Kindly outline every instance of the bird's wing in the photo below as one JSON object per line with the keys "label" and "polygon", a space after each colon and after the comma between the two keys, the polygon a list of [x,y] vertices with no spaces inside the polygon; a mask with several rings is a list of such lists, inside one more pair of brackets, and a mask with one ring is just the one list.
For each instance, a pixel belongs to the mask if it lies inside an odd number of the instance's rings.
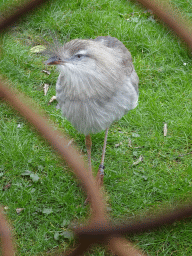
{"label": "bird's wing", "polygon": [[127,49],[122,42],[117,39],[117,38],[109,36],[100,36],[96,38],[95,37],[94,41],[99,42],[110,48],[118,48],[125,52],[127,51]]}
{"label": "bird's wing", "polygon": [[113,49],[118,55],[121,60],[121,64],[123,69],[124,69],[127,75],[130,75],[132,72],[134,68],[133,67],[132,59],[131,54],[121,41],[120,42],[117,38],[109,36],[100,36],[96,38],[93,41],[101,43],[105,46]]}

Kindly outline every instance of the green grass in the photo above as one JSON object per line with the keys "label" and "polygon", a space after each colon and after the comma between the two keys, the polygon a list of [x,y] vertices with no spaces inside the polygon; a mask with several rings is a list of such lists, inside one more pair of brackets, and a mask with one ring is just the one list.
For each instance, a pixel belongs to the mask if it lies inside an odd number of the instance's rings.
{"label": "green grass", "polygon": [[[43,44],[43,38],[48,41],[52,41],[51,33],[55,34],[62,43],[67,35],[71,38],[94,38],[100,35],[110,35],[118,38],[128,47],[132,55],[135,67],[140,79],[140,95],[138,107],[111,126],[109,133],[105,164],[106,168],[105,181],[105,188],[107,195],[111,218],[117,220],[134,219],[137,214],[145,216],[165,207],[173,208],[179,204],[191,198],[192,184],[192,120],[191,116],[192,102],[192,91],[191,87],[192,71],[192,63],[191,56],[181,41],[176,38],[171,32],[138,5],[122,0],[95,0],[91,1],[83,0],[57,0],[44,5],[41,9],[26,17],[20,23],[13,25],[8,32],[1,35],[1,49],[0,72],[13,86],[30,97],[40,107],[44,110],[57,129],[67,132],[82,153],[86,154],[84,142],[84,136],[79,134],[56,108],[56,102],[48,106],[48,101],[55,93],[55,85],[58,74],[53,67],[49,67],[51,75],[43,73],[45,57],[30,52],[31,48],[38,44]],[[65,231],[69,232],[73,226],[85,220],[89,214],[89,206],[84,207],[83,203],[86,197],[74,176],[69,172],[68,168],[44,140],[38,136],[32,127],[5,103],[1,100],[0,126],[0,204],[7,207],[6,213],[13,227],[17,249],[17,255],[44,255],[48,252],[56,253],[58,249],[63,250],[74,244],[74,240],[67,238]],[[182,255],[190,256],[192,252],[192,225],[190,221],[184,220],[173,225],[139,235],[131,236],[129,239],[140,246],[147,255]],[[92,160],[93,166],[96,172],[99,165],[104,136],[104,132],[92,136],[93,141]],[[172,4],[191,21],[192,17],[192,5],[190,1],[174,0]],[[95,248],[87,255],[107,255],[104,249]],[[47,96],[43,94],[43,83],[51,84]],[[168,125],[168,137],[163,137],[163,126],[165,121]],[[144,161],[136,165],[132,165],[142,155]],[[20,214],[15,213],[17,208],[25,208]],[[6,184],[12,184],[8,190],[2,190]],[[1,11],[5,9],[6,0],[0,7]],[[128,147],[130,139],[133,147]],[[119,147],[114,146],[119,143]]]}

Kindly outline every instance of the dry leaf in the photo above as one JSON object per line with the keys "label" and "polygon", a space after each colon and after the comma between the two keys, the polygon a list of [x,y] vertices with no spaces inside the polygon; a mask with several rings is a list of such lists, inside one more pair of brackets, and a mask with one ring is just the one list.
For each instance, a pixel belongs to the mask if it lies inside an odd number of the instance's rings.
{"label": "dry leaf", "polygon": [[42,213],[49,215],[50,214],[53,212],[52,208],[44,208],[42,211]]}
{"label": "dry leaf", "polygon": [[71,145],[74,139],[71,139],[68,143],[66,147],[67,147]]}
{"label": "dry leaf", "polygon": [[60,235],[59,232],[55,232],[54,237],[55,240],[59,240]]}
{"label": "dry leaf", "polygon": [[32,53],[39,53],[43,52],[46,48],[46,47],[42,45],[38,45],[33,47],[30,49],[31,54]]}
{"label": "dry leaf", "polygon": [[128,147],[132,147],[132,142],[130,138],[128,138]]}
{"label": "dry leaf", "polygon": [[141,154],[139,158],[135,163],[134,161],[133,165],[136,165],[143,161],[143,156]]}
{"label": "dry leaf", "polygon": [[120,146],[121,144],[122,146],[122,142],[121,142],[117,144],[115,144],[115,146],[116,148]]}
{"label": "dry leaf", "polygon": [[167,136],[167,125],[168,124],[164,123],[164,130],[163,128],[164,132],[164,136]]}
{"label": "dry leaf", "polygon": [[67,239],[72,240],[70,239],[74,238],[74,236],[73,232],[69,231],[65,231],[60,234],[60,235]]}
{"label": "dry leaf", "polygon": [[30,177],[34,183],[35,182],[36,182],[40,179],[38,175],[33,173],[31,175],[30,173]]}
{"label": "dry leaf", "polygon": [[42,72],[48,74],[46,75],[50,75],[52,73],[50,71],[46,70],[42,70]]}
{"label": "dry leaf", "polygon": [[44,90],[44,95],[46,96],[49,88],[49,84],[47,84],[45,83],[43,88]]}
{"label": "dry leaf", "polygon": [[56,101],[56,96],[52,96],[48,104],[48,105],[51,104],[55,99]]}
{"label": "dry leaf", "polygon": [[17,208],[16,210],[17,214],[21,214],[19,213],[24,210],[24,208]]}
{"label": "dry leaf", "polygon": [[136,133],[132,133],[132,137],[140,137],[140,135]]}

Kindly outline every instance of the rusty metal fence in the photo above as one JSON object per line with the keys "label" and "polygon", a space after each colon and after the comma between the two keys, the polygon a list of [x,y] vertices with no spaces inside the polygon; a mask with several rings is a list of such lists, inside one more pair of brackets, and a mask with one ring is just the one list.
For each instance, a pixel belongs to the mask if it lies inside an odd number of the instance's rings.
{"label": "rusty metal fence", "polygon": [[[127,224],[119,225],[112,224],[107,221],[107,215],[103,198],[97,186],[94,177],[85,168],[84,162],[77,151],[72,146],[66,147],[69,142],[61,133],[52,129],[46,119],[38,114],[26,102],[22,97],[21,101],[19,94],[15,89],[13,90],[2,81],[0,81],[0,98],[8,103],[36,128],[38,132],[42,135],[63,158],[71,168],[75,175],[77,176],[90,199],[92,210],[92,214],[89,225],[80,227],[74,230],[75,236],[78,242],[77,248],[61,254],[73,256],[78,255],[82,255],[94,244],[105,244],[113,254],[121,256],[133,256],[144,255],[140,250],[136,248],[121,235],[128,234],[136,234],[154,229],[166,224],[171,224],[176,221],[192,216],[192,205],[181,206],[173,211],[172,209],[167,213],[149,218],[142,221]],[[172,10],[167,8],[163,8],[154,0],[138,0],[137,2],[141,3],[147,8],[151,10],[186,43],[189,49],[192,50],[192,37],[188,28],[180,19],[173,17]],[[26,15],[34,9],[49,0],[33,0],[23,6],[4,20],[0,20],[0,32],[5,32],[9,27],[12,24],[22,16]],[[13,256],[15,253],[9,226],[0,208],[0,234],[3,256]]]}

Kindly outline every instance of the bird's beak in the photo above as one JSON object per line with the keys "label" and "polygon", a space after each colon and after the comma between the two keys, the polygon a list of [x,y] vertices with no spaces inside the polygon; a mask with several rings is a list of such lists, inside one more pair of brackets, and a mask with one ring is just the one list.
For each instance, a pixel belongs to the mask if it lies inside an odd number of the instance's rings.
{"label": "bird's beak", "polygon": [[50,58],[44,63],[47,65],[59,65],[64,64],[64,62],[60,57],[56,56]]}

